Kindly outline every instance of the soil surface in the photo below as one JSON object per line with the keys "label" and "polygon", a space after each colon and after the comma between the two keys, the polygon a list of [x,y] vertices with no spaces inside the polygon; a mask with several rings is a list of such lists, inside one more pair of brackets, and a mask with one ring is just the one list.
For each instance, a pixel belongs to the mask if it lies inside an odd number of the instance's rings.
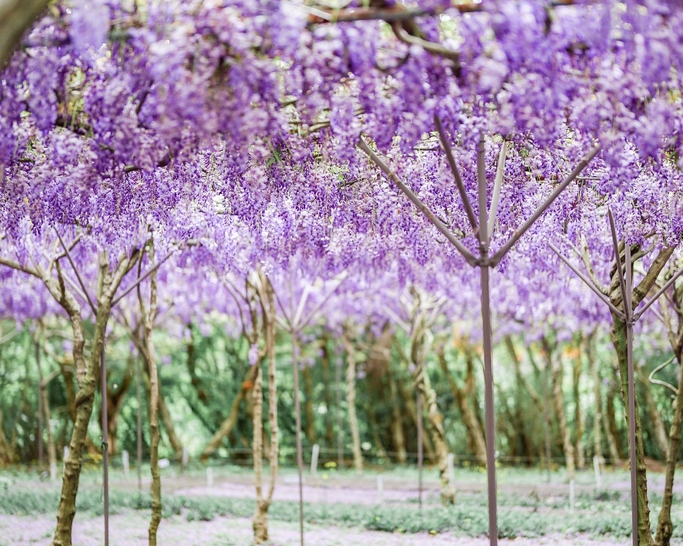
{"label": "soil surface", "polygon": [[[306,544],[313,546],[345,546],[352,545],[385,546],[488,546],[489,542],[486,537],[474,538],[457,536],[449,533],[433,535],[425,534],[402,534],[350,529],[327,526],[306,525]],[[248,546],[252,544],[251,520],[243,518],[219,518],[206,522],[187,521],[181,517],[164,519],[159,529],[158,540],[161,546]],[[49,545],[54,525],[54,516],[0,516],[0,546],[18,546]],[[148,514],[140,512],[114,515],[110,519],[110,545],[115,546],[148,546],[147,535]],[[499,545],[506,546],[620,546],[624,541],[550,535],[537,538],[499,539]],[[102,518],[84,518],[77,515],[74,523],[73,546],[102,546]],[[297,524],[272,521],[269,523],[272,546],[298,546],[299,540]]]}

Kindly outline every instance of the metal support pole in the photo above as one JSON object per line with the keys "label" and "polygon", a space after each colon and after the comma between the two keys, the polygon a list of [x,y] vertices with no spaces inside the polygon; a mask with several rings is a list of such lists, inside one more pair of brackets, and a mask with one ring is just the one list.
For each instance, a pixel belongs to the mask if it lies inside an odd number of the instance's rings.
{"label": "metal support pole", "polygon": [[[630,245],[625,242],[625,264],[626,268],[624,281],[625,293],[624,307],[626,314],[627,360],[629,419],[629,445],[631,484],[632,524],[633,528],[632,537],[634,546],[638,546],[639,539],[638,534],[638,503],[637,476],[636,427],[635,390],[633,352],[633,322],[634,314],[632,298],[632,269]],[[617,265],[620,269],[619,257],[617,248]]]}
{"label": "metal support pole", "polygon": [[103,477],[104,511],[104,545],[109,546],[109,486],[108,463],[108,423],[107,400],[107,383],[106,370],[105,347],[105,340],[103,339],[101,348],[100,357],[101,371],[100,369],[101,379],[102,419],[102,439],[103,461]]}
{"label": "metal support pole", "polygon": [[341,383],[342,363],[340,359],[337,359],[335,372],[336,390],[337,425],[337,448],[338,470],[343,469],[344,459],[344,440],[343,421],[341,409],[342,398]]}
{"label": "metal support pole", "polygon": [[629,424],[629,453],[630,457],[632,525],[633,530],[632,534],[633,542],[633,546],[638,546],[638,505],[637,482],[636,448],[635,421],[636,417],[635,408],[635,396],[633,354],[633,325],[629,320],[626,325],[627,347],[628,382]]}
{"label": "metal support pole", "polygon": [[298,478],[299,500],[299,516],[300,542],[301,546],[304,546],[304,522],[303,499],[303,462],[301,432],[301,414],[299,390],[298,347],[296,335],[292,330],[291,334],[292,356],[292,360],[294,383],[294,390],[296,438],[296,449]]}
{"label": "metal support pole", "polygon": [[485,405],[486,452],[487,464],[489,533],[490,546],[497,546],[497,493],[495,459],[495,417],[493,384],[492,353],[489,278],[489,265],[482,265],[480,269],[481,275],[481,304],[484,359]]}
{"label": "metal support pole", "polygon": [[[44,466],[44,455],[43,432],[44,427],[43,424],[44,415],[43,400],[43,378],[40,357],[40,348],[37,337],[34,341],[35,357],[38,373],[38,435],[37,433],[39,466],[41,473]],[[50,426],[48,422],[46,426]]]}
{"label": "metal support pole", "polygon": [[138,491],[139,495],[142,491],[142,415],[141,392],[141,366],[139,357],[136,361],[136,381],[137,411],[137,471]]}
{"label": "metal support pole", "polygon": [[417,390],[416,406],[417,434],[417,453],[418,475],[418,501],[419,509],[422,510],[423,492],[423,427],[422,404],[420,389]]}

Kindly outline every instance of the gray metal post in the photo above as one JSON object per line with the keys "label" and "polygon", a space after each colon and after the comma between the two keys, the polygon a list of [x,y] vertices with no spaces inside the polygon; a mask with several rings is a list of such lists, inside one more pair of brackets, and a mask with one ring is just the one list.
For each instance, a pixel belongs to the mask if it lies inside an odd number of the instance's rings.
{"label": "gray metal post", "polygon": [[294,383],[295,423],[296,429],[295,433],[296,439],[296,450],[298,477],[299,501],[299,516],[300,542],[301,546],[304,546],[304,527],[303,504],[303,462],[301,432],[301,414],[299,388],[299,379],[298,346],[295,332],[291,330],[292,360]]}
{"label": "gray metal post", "polygon": [[101,368],[100,372],[101,376],[102,410],[102,438],[103,460],[103,479],[104,501],[104,545],[109,546],[109,488],[108,459],[108,423],[107,400],[107,383],[106,370],[105,347],[105,339],[103,339],[101,349],[100,358]]}
{"label": "gray metal post", "polygon": [[423,494],[423,427],[422,404],[421,394],[418,388],[417,393],[416,404],[417,436],[417,453],[418,475],[418,501],[419,509],[422,510]]}

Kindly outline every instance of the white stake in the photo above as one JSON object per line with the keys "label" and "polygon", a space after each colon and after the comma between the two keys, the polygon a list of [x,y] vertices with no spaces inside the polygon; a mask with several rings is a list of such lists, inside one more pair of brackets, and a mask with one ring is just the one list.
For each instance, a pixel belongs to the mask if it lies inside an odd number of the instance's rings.
{"label": "white stake", "polygon": [[378,504],[382,504],[383,502],[383,477],[381,474],[377,476],[377,500]]}
{"label": "white stake", "polygon": [[575,483],[573,479],[569,481],[569,497],[570,511],[573,512],[575,507]]}
{"label": "white stake", "polygon": [[206,472],[207,486],[210,488],[214,487],[213,486],[213,472],[212,467],[207,467]]}
{"label": "white stake", "polygon": [[129,454],[127,450],[122,451],[122,462],[124,474],[124,476],[127,480],[129,478],[130,466]]}
{"label": "white stake", "polygon": [[189,454],[186,448],[183,448],[182,453],[182,459],[181,463],[183,468],[187,467],[187,466],[189,462]]}
{"label": "white stake", "polygon": [[596,489],[601,489],[602,486],[601,482],[600,463],[600,459],[598,456],[594,456],[593,459],[594,472],[595,476],[595,481]]}
{"label": "white stake", "polygon": [[56,462],[51,462],[50,465],[50,481],[54,483],[55,481],[56,483],[57,475],[57,466]]}
{"label": "white stake", "polygon": [[312,448],[312,454],[310,471],[312,476],[316,476],[319,453],[319,446],[318,444],[314,444]]}
{"label": "white stake", "polygon": [[454,486],[455,479],[454,472],[454,454],[450,452],[447,456],[447,464],[449,481],[452,487],[453,486]]}

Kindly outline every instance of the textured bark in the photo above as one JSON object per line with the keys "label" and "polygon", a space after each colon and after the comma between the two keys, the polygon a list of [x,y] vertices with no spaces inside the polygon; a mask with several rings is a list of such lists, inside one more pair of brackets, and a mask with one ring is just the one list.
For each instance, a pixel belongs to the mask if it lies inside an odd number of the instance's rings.
{"label": "textured bark", "polygon": [[268,394],[270,441],[269,455],[270,477],[268,492],[264,494],[262,484],[263,431],[262,420],[262,383],[260,367],[257,373],[254,389],[254,463],[256,490],[256,506],[253,520],[254,544],[261,544],[268,541],[267,512],[272,500],[278,468],[279,434],[277,411],[277,379],[275,357],[275,307],[273,290],[269,280],[263,272],[259,271],[255,286],[261,306],[263,336],[268,367]]}
{"label": "textured bark", "polygon": [[636,377],[640,382],[643,387],[641,391],[644,398],[649,420],[649,424],[652,426],[654,439],[662,460],[666,460],[669,448],[669,439],[665,429],[661,414],[658,409],[651,392],[651,387],[646,374],[641,366],[635,365]]}
{"label": "textured bark", "polygon": [[[160,435],[158,417],[160,402],[160,392],[155,353],[152,341],[152,332],[157,310],[157,300],[156,271],[150,277],[150,293],[147,307],[142,296],[141,286],[139,284],[137,290],[141,314],[143,354],[149,377],[149,406],[148,410],[150,425],[150,468],[152,480],[151,487],[151,514],[148,532],[148,540],[149,546],[157,546],[157,533],[162,517],[161,483],[159,469],[159,451]],[[154,243],[150,241],[147,250],[150,264],[154,262]]]}
{"label": "textured bark", "polygon": [[[676,346],[676,355],[679,365],[678,391],[675,399],[674,410],[674,416],[670,431],[665,480],[661,509],[658,519],[657,529],[655,539],[658,546],[669,546],[673,532],[673,524],[671,518],[671,511],[673,500],[673,489],[676,466],[681,439],[681,427],[683,420],[683,343]],[[682,328],[678,338],[683,342],[683,330]]]}
{"label": "textured bark", "polygon": [[559,357],[553,358],[553,348],[547,338],[543,338],[542,343],[544,354],[548,367],[551,371],[551,380],[553,400],[561,438],[567,472],[567,476],[570,481],[575,479],[575,471],[574,448],[571,442],[570,434],[567,426],[562,387],[562,363]]}
{"label": "textured bark", "polygon": [[[117,438],[118,420],[125,396],[132,382],[133,362],[132,356],[128,359],[126,372],[123,380],[118,389],[114,390],[109,381],[107,381],[107,423],[109,443],[109,454],[114,455],[118,453],[118,443]],[[102,422],[101,415],[101,408],[100,411],[100,427]],[[110,375],[109,368],[106,375]]]}
{"label": "textured bark", "polygon": [[426,318],[424,312],[420,310],[419,305],[412,317],[410,337],[410,358],[415,368],[414,375],[414,382],[415,388],[418,392],[428,419],[430,433],[434,447],[441,485],[440,494],[442,505],[451,505],[455,503],[455,490],[450,481],[448,465],[448,447],[443,426],[443,418],[437,406],[436,394],[431,386],[426,367],[426,355],[428,351]]}
{"label": "textured bark", "polygon": [[[639,546],[653,546],[654,542],[650,530],[649,515],[650,513],[647,494],[647,480],[642,431],[637,397],[635,403],[636,457],[637,487],[638,509],[638,534]],[[626,341],[626,324],[617,316],[613,314],[612,341],[618,357],[620,378],[621,394],[624,401],[624,411],[628,428],[630,418],[628,404],[627,346]]]}
{"label": "textured bark", "polygon": [[349,333],[345,330],[341,338],[346,351],[347,357],[346,384],[346,397],[348,409],[349,425],[351,430],[354,467],[356,471],[363,471],[363,462],[359,430],[355,404],[356,396],[356,366],[355,349],[349,338]]}
{"label": "textured bark", "polygon": [[462,419],[467,431],[470,444],[477,463],[482,466],[486,467],[486,446],[484,432],[470,404],[471,397],[470,395],[476,387],[475,382],[473,357],[469,351],[465,353],[467,369],[464,386],[460,389],[449,370],[445,355],[444,347],[440,346],[436,352],[441,369],[446,378],[460,410]]}
{"label": "textured bark", "polygon": [[[635,402],[635,415],[629,415],[628,398],[628,372],[626,323],[617,315],[612,312],[612,341],[617,354],[620,380],[621,394],[624,405],[624,411],[628,427],[629,419],[634,419],[636,442],[636,467],[638,522],[638,540],[640,546],[652,546],[654,542],[650,531],[649,514],[649,506],[647,492],[647,481],[642,429],[638,406],[637,395]],[[638,285],[632,290],[632,305],[634,310],[654,286],[658,277],[674,251],[674,247],[663,247],[650,265],[645,275]],[[609,293],[612,304],[623,311],[624,307],[619,282],[618,269],[623,263],[620,253],[612,267]],[[639,249],[635,247],[631,250],[634,254]]]}
{"label": "textured bark", "polygon": [[73,343],[72,354],[77,376],[78,388],[75,398],[76,417],[69,446],[69,456],[65,462],[60,499],[57,514],[57,524],[51,546],[70,546],[72,542],[72,527],[75,514],[75,505],[82,463],[82,455],[86,440],[88,424],[92,413],[101,353],[114,295],[123,277],[128,271],[131,264],[131,258],[121,258],[117,268],[112,274],[106,254],[100,257],[95,327],[90,346],[90,357],[86,363],[84,352],[85,341],[80,308],[74,297],[66,289],[64,283],[47,276],[43,279],[47,288],[68,314],[73,332]]}
{"label": "textured bark", "polygon": [[206,445],[201,455],[201,460],[206,461],[220,446],[224,438],[230,435],[234,428],[238,420],[239,414],[239,408],[241,403],[253,386],[258,366],[252,366],[247,372],[243,381],[240,389],[233,400],[231,408],[228,417],[224,420],[219,428]]}
{"label": "textured bark", "polygon": [[184,447],[176,432],[172,417],[165,402],[165,399],[162,391],[160,381],[158,384],[158,405],[159,415],[168,439],[179,461],[182,457]]}
{"label": "textured bark", "polygon": [[2,408],[0,405],[0,465],[6,465],[13,461],[12,452],[3,429],[3,415]]}
{"label": "textured bark", "polygon": [[676,305],[677,319],[677,326],[674,326],[668,312],[666,303],[662,305],[662,310],[666,320],[670,343],[679,365],[679,374],[676,395],[674,405],[674,414],[670,431],[665,476],[665,485],[663,493],[661,509],[659,514],[655,540],[658,546],[670,546],[673,530],[673,524],[671,518],[671,511],[673,500],[673,489],[676,466],[681,440],[681,427],[683,423],[683,314],[680,310],[683,302],[683,285],[674,290],[673,299]]}
{"label": "textured bark", "polygon": [[24,33],[45,8],[48,4],[48,0],[0,0],[0,67],[4,66],[8,61],[13,52],[20,41]]}
{"label": "textured bark", "polygon": [[[183,451],[183,445],[176,433],[173,421],[162,393],[157,370],[157,379],[158,383],[157,392],[157,405],[158,417],[160,417],[169,442],[178,460],[181,460]],[[145,372],[144,376],[145,386],[147,391],[148,399],[151,397],[151,372],[148,360],[145,357]],[[138,347],[143,341],[138,339]]]}
{"label": "textured bark", "polygon": [[256,505],[253,520],[254,544],[260,544],[265,543],[268,539],[267,514],[268,506],[263,498],[262,480],[263,466],[263,407],[263,384],[261,366],[261,362],[258,362],[255,366],[257,370],[252,394],[253,400],[253,457],[254,473],[256,492]]}

